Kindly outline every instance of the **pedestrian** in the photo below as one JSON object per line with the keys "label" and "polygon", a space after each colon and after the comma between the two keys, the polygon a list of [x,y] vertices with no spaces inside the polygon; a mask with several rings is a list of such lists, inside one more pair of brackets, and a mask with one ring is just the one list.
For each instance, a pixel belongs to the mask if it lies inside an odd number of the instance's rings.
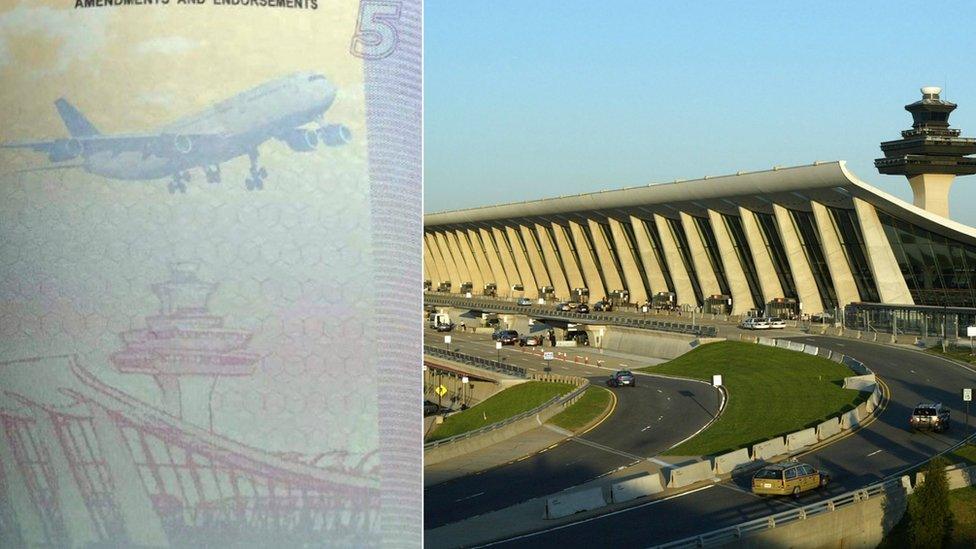
{"label": "pedestrian", "polygon": [[463,333],[467,332],[466,331],[466,326],[464,321],[463,320],[460,324],[460,327]]}

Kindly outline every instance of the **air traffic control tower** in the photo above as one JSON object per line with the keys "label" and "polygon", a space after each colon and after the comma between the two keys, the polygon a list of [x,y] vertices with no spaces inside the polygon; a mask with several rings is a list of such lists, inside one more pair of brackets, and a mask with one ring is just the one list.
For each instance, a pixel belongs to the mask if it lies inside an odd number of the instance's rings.
{"label": "air traffic control tower", "polygon": [[941,87],[922,87],[921,91],[923,95],[922,99],[904,107],[914,118],[913,128],[901,132],[902,140],[882,142],[880,146],[886,157],[875,161],[875,166],[882,174],[907,176],[914,194],[914,205],[940,216],[949,218],[948,197],[949,190],[955,176],[976,174],[976,158],[967,156],[976,153],[976,139],[960,137],[961,130],[949,128],[948,116],[958,106],[940,98]]}

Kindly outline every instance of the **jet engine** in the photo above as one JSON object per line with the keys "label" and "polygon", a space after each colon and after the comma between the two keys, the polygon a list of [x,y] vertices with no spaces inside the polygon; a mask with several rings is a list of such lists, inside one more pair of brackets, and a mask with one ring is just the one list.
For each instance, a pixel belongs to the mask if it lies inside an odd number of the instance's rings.
{"label": "jet engine", "polygon": [[75,139],[59,139],[54,142],[52,147],[48,152],[50,162],[59,162],[74,159],[83,153],[83,147],[81,142]]}
{"label": "jet engine", "polygon": [[319,129],[318,132],[320,138],[327,146],[334,147],[343,145],[349,142],[352,137],[351,132],[346,126],[339,124],[329,124]]}
{"label": "jet engine", "polygon": [[318,137],[315,131],[308,129],[294,129],[284,135],[282,138],[288,145],[293,150],[297,152],[305,152],[313,150],[318,146]]}
{"label": "jet engine", "polygon": [[189,154],[193,150],[194,146],[193,140],[189,136],[183,135],[176,135],[173,139],[172,146],[174,151],[181,154]]}

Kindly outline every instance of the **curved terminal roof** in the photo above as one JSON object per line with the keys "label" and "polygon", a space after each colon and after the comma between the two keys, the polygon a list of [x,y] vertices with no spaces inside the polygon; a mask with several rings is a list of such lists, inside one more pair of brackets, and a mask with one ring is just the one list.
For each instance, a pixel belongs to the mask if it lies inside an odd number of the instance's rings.
{"label": "curved terminal roof", "polygon": [[864,183],[848,170],[844,160],[801,166],[651,185],[445,212],[425,215],[424,224],[426,228],[463,225],[485,222],[531,218],[550,218],[590,212],[632,211],[636,208],[668,215],[670,206],[672,217],[679,210],[713,208],[721,210],[736,205],[761,209],[771,201],[792,207],[808,209],[810,199],[833,205],[849,202],[851,197],[860,198],[891,214],[938,233],[976,245],[976,229],[933,214]]}

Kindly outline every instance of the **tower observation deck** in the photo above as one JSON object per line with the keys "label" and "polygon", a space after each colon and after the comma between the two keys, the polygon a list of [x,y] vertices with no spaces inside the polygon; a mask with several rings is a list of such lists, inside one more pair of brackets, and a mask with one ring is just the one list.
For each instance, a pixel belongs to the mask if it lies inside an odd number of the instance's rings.
{"label": "tower observation deck", "polygon": [[875,165],[881,174],[906,176],[913,190],[915,206],[948,218],[948,193],[955,176],[976,174],[976,158],[968,156],[976,153],[976,139],[959,136],[962,131],[949,127],[948,117],[957,105],[940,98],[941,87],[922,87],[922,100],[904,106],[912,114],[914,121],[912,128],[901,132],[902,139],[884,142],[880,146],[886,157],[875,160]]}

